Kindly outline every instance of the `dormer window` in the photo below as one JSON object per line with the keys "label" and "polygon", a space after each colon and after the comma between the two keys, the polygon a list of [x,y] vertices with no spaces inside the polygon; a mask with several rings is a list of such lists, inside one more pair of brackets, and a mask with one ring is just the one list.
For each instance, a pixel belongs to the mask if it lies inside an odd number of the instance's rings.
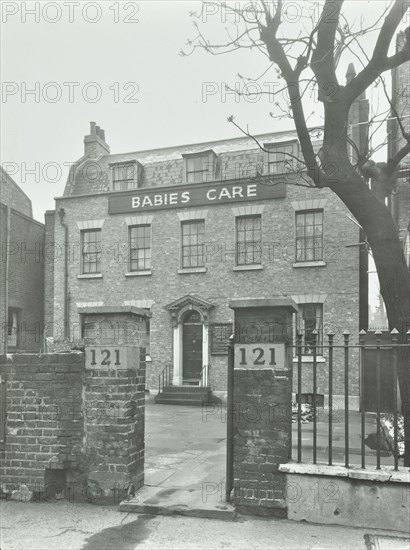
{"label": "dormer window", "polygon": [[215,179],[216,164],[217,156],[212,150],[199,153],[183,155],[184,165],[183,167],[184,171],[184,183],[198,183],[211,181]]}
{"label": "dormer window", "polygon": [[112,163],[110,165],[112,177],[112,189],[115,191],[124,191],[130,189],[138,188],[141,171],[141,165],[136,161],[125,161],[127,162]]}
{"label": "dormer window", "polygon": [[296,168],[298,163],[296,159],[298,156],[298,144],[295,140],[291,142],[274,144],[264,144],[264,147],[267,151],[266,156],[267,174],[285,174],[294,171]]}

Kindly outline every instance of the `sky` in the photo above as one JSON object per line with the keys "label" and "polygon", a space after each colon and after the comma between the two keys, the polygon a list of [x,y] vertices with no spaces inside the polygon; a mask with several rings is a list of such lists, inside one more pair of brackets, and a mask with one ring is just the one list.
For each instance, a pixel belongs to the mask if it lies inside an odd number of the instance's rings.
{"label": "sky", "polygon": [[[223,56],[212,56],[200,50],[184,58],[178,54],[196,34],[190,12],[201,12],[201,2],[182,1],[118,2],[109,0],[104,2],[72,1],[54,2],[2,2],[2,44],[1,163],[32,200],[35,219],[42,221],[45,210],[54,208],[53,198],[63,193],[69,165],[83,154],[83,137],[89,133],[89,121],[96,121],[104,130],[112,152],[126,152],[240,136],[239,131],[226,121],[232,113],[238,122],[255,134],[292,128],[293,121],[272,119],[268,114],[275,110],[272,97],[265,93],[274,80],[274,74],[269,73],[255,86],[256,94],[253,98],[224,93],[224,83],[241,90],[245,85],[237,75],[257,76],[267,68],[267,59],[256,52],[242,51]],[[222,37],[230,17],[209,2],[200,21],[204,34],[213,38]],[[356,21],[383,8],[386,2],[362,2],[347,2],[347,13]],[[287,28],[292,33],[302,21],[295,1],[289,1]],[[340,64],[340,79],[342,83],[348,62],[355,59],[347,59]],[[308,2],[314,15],[318,2]],[[320,124],[320,117],[312,115],[310,122]],[[247,3],[235,2],[240,7]]]}
{"label": "sky", "polygon": [[[267,58],[255,51],[243,50],[228,55],[212,56],[200,50],[189,56],[179,56],[180,49],[190,50],[186,40],[196,37],[196,32],[190,12],[201,12],[201,1],[73,1],[55,2],[1,1],[1,78],[2,82],[1,113],[1,164],[32,200],[34,218],[44,222],[44,211],[54,208],[54,197],[62,195],[70,164],[83,155],[83,137],[89,133],[89,121],[95,121],[103,128],[112,153],[127,152],[241,136],[239,131],[226,121],[233,114],[237,122],[254,134],[293,128],[293,121],[273,119],[268,113],[275,112],[274,98],[265,93],[276,79],[272,70],[260,79],[253,98],[224,93],[225,83],[243,92],[244,84],[237,74],[254,77],[264,72],[268,66]],[[212,39],[223,38],[230,20],[226,13],[209,1],[199,21],[204,34]],[[373,21],[389,2],[360,0],[345,2],[345,14],[356,23]],[[292,37],[303,22],[301,4],[316,18],[321,2],[286,0],[287,16],[284,27]],[[350,53],[339,65],[338,78],[343,83],[348,63],[353,61],[360,70],[360,61]],[[315,111],[309,120],[312,125],[321,123],[320,110],[313,97],[308,112]],[[378,90],[371,90],[368,96],[375,110],[383,103]],[[363,37],[364,50],[371,52],[375,35]],[[248,3],[236,1],[236,6],[241,9]]]}

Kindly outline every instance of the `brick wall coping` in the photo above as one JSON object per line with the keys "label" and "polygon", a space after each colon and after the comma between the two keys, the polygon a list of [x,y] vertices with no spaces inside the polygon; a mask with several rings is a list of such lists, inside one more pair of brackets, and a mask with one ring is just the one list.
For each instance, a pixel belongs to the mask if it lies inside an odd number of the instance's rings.
{"label": "brick wall coping", "polygon": [[291,463],[279,464],[279,471],[283,473],[309,475],[336,477],[345,477],[353,479],[362,480],[384,482],[396,482],[410,484],[410,470],[403,468],[396,471],[391,467],[384,467],[380,470],[375,470],[356,468],[346,468],[340,465],[331,466],[327,465]]}
{"label": "brick wall coping", "polygon": [[[12,214],[30,222],[44,229],[45,225],[45,224],[33,218],[33,217],[23,213],[15,209],[10,207],[10,210],[11,214]],[[0,203],[2,207],[6,207],[7,209],[7,205],[3,203]]]}
{"label": "brick wall coping", "polygon": [[245,298],[233,300],[229,301],[229,307],[232,309],[242,308],[279,307],[285,307],[289,308],[296,313],[298,311],[297,306],[293,299],[285,297],[278,297],[276,298]]}
{"label": "brick wall coping", "polygon": [[140,316],[145,317],[151,317],[152,313],[146,309],[138,308],[134,306],[125,305],[123,306],[101,306],[79,307],[77,309],[78,314],[108,314],[129,313]]}
{"label": "brick wall coping", "polygon": [[16,353],[0,354],[0,364],[5,364],[12,363],[20,365],[35,363],[33,364],[54,364],[59,362],[68,364],[73,363],[80,363],[84,354],[82,351],[71,350],[66,352],[63,351],[55,353],[44,353],[44,354],[32,352],[22,352]]}

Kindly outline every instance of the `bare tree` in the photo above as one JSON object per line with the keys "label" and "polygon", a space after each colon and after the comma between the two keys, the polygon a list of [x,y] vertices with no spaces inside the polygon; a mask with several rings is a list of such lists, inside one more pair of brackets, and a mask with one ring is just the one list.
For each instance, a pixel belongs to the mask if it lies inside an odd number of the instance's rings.
{"label": "bare tree", "polygon": [[[410,326],[410,275],[396,224],[385,199],[394,191],[401,161],[410,153],[410,135],[389,96],[384,78],[386,73],[410,60],[410,27],[404,29],[401,49],[391,54],[390,49],[406,17],[410,4],[403,0],[392,0],[378,19],[366,26],[363,20],[350,22],[344,12],[344,0],[325,0],[321,3],[315,2],[316,11],[306,15],[297,33],[286,24],[285,16],[286,3],[281,0],[257,0],[248,5],[244,12],[239,2],[221,5],[225,11],[226,37],[221,43],[213,43],[206,38],[200,24],[195,23],[198,34],[189,44],[183,55],[189,55],[199,48],[217,56],[245,48],[265,55],[269,64],[268,69],[274,70],[286,89],[289,100],[285,107],[277,102],[274,117],[288,116],[293,119],[301,149],[305,171],[310,187],[329,188],[340,198],[362,227],[372,252],[391,330],[395,328],[399,330],[401,339],[406,338],[403,328]],[[381,86],[389,102],[389,116],[396,117],[401,133],[401,146],[383,164],[372,161],[375,150],[370,147],[352,152],[355,147],[349,135],[349,111],[355,101],[363,95],[367,89],[376,84]],[[317,96],[323,110],[323,143],[318,155],[314,150],[303,99],[307,89],[312,86],[317,90]],[[399,381],[405,419],[405,465],[410,466],[410,364],[408,350],[400,354]],[[338,84],[337,69],[340,60],[347,53],[361,64],[358,74],[351,74],[345,85]],[[380,120],[388,116],[386,112],[376,114],[369,127],[377,128]],[[371,55],[366,55],[363,38],[374,40]],[[231,116],[229,120],[241,129]]]}

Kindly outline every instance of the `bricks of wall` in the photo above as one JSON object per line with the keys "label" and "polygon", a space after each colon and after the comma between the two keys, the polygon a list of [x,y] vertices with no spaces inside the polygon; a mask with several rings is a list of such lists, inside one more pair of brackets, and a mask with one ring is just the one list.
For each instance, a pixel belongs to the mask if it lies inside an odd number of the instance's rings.
{"label": "bricks of wall", "polygon": [[43,493],[46,489],[45,473],[52,469],[84,470],[86,466],[82,452],[83,441],[82,396],[84,369],[84,357],[82,353],[38,355],[31,354],[5,355],[0,356],[0,374],[6,381],[6,405],[7,419],[4,449],[0,454],[0,471],[4,491],[9,492],[24,484],[32,492]]}
{"label": "bricks of wall", "polygon": [[144,438],[145,384],[145,364],[140,361],[140,351],[135,347],[111,346],[92,346],[86,348],[86,380],[84,398],[84,406],[87,413],[85,420],[85,454],[90,458],[90,466],[88,474],[88,486],[96,497],[107,498],[120,494],[125,496],[130,489],[134,490],[143,485],[144,475],[144,454],[145,442]]}
{"label": "bricks of wall", "polygon": [[[52,337],[54,332],[53,330],[54,316],[54,269],[61,255],[54,243],[55,221],[55,211],[47,211],[45,214],[45,243],[44,266],[44,320],[45,326],[44,337]],[[57,267],[62,267],[61,262]]]}
{"label": "bricks of wall", "polygon": [[5,245],[4,241],[7,234],[7,207],[0,203],[0,232],[2,239],[0,269],[0,328],[1,332],[0,337],[0,354],[5,352],[5,341],[6,337],[5,330],[8,319],[7,315],[6,306],[7,301],[6,296],[6,276],[7,264],[5,254]]}
{"label": "bricks of wall", "polygon": [[44,319],[44,225],[13,210],[11,212],[10,236],[8,307],[20,309],[20,315],[18,329],[18,344],[17,349],[32,352],[38,351],[42,348]]}
{"label": "bricks of wall", "polygon": [[244,369],[234,368],[234,375],[234,503],[239,512],[257,515],[267,515],[286,518],[285,487],[285,478],[278,472],[279,464],[288,462],[291,455],[291,415],[285,413],[291,402],[291,371],[286,369]]}
{"label": "bricks of wall", "polygon": [[32,207],[30,199],[27,196],[7,173],[1,166],[0,169],[0,177],[1,181],[0,190],[0,203],[4,204],[28,217],[32,218]]}
{"label": "bricks of wall", "polygon": [[[107,348],[97,346],[93,348],[95,361],[90,358],[91,352],[87,349],[87,368],[83,352],[38,355],[30,354],[0,355],[0,375],[6,386],[6,411],[5,440],[0,449],[0,474],[2,481],[1,491],[7,495],[18,498],[28,494],[33,498],[46,498],[61,492],[72,499],[79,497],[94,500],[110,497],[116,503],[125,496],[131,488],[135,490],[143,484],[144,460],[145,350],[133,347]],[[113,352],[108,361],[107,349]]]}

